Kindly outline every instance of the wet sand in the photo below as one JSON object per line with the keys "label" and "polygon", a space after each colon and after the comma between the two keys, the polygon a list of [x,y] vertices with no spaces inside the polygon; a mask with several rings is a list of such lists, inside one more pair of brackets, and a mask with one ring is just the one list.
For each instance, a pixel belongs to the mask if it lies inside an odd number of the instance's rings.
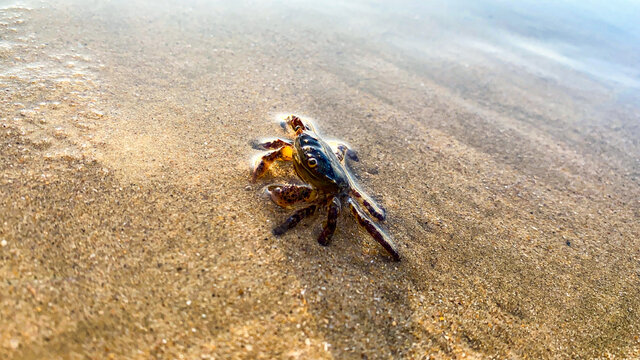
{"label": "wet sand", "polygon": [[[640,135],[637,89],[606,82],[542,59],[530,59],[530,64],[475,44],[462,48],[424,18],[414,39],[399,36],[416,25],[356,2],[348,13],[294,3],[282,7],[253,4],[211,5],[196,0],[186,5],[153,5],[144,1],[95,3],[65,1],[63,5],[9,3],[0,9],[0,143],[0,359],[153,358],[416,358],[459,359],[636,358],[640,355]],[[282,237],[273,237],[270,229],[289,214],[261,195],[263,185],[293,179],[292,168],[283,163],[257,184],[250,184],[250,139],[281,135],[274,118],[285,112],[314,118],[323,133],[349,142],[357,151],[361,162],[351,165],[360,182],[389,212],[385,226],[397,241],[403,260],[397,264],[343,212],[332,245],[323,248],[316,243],[322,217],[306,221]],[[381,18],[380,28],[369,27],[365,18]]]}

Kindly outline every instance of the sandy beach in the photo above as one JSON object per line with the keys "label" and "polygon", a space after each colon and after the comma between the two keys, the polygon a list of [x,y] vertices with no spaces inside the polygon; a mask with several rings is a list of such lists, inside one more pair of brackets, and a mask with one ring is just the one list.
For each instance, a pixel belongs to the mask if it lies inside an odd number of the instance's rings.
{"label": "sandy beach", "polygon": [[[407,1],[392,10],[377,2],[317,5],[304,2],[235,2],[67,1],[0,3],[0,359],[535,359],[640,358],[640,82],[626,70],[638,65],[634,47],[596,37],[589,41],[608,43],[620,62],[610,67],[593,67],[589,58],[543,48],[546,27],[525,39],[520,35],[492,35],[495,28],[510,29],[517,16],[496,11],[488,15],[462,2],[424,8]],[[290,113],[314,119],[322,134],[349,142],[361,160],[350,165],[361,185],[388,210],[385,227],[398,244],[403,261],[395,262],[343,210],[332,244],[326,248],[315,242],[325,215],[308,219],[281,237],[270,232],[292,212],[274,205],[262,192],[267,183],[296,181],[290,164],[278,164],[261,180],[251,184],[252,139],[282,135],[276,119]],[[459,24],[438,12],[460,14]]]}

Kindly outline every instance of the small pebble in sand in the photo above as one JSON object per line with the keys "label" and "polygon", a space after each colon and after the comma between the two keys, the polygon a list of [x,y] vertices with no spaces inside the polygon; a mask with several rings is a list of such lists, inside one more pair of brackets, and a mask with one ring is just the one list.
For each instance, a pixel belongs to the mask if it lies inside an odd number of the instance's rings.
{"label": "small pebble in sand", "polygon": [[20,343],[19,339],[16,338],[12,338],[9,343],[10,347],[15,350],[16,349],[18,348]]}
{"label": "small pebble in sand", "polygon": [[8,244],[6,240],[4,239],[0,241],[0,246],[3,247],[4,247]]}

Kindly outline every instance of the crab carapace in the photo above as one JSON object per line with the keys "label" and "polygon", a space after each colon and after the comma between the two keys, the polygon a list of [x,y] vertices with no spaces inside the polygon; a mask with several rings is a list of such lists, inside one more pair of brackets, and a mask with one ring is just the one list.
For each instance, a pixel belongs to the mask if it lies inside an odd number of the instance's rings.
{"label": "crab carapace", "polygon": [[281,125],[292,139],[284,139],[278,138],[261,142],[252,142],[253,148],[270,151],[260,157],[253,171],[252,178],[253,183],[268,170],[272,163],[278,160],[285,161],[292,161],[296,172],[305,185],[285,184],[273,184],[266,187],[272,200],[278,205],[288,208],[301,203],[307,204],[296,211],[282,223],[273,229],[273,235],[281,235],[294,227],[303,219],[325,208],[328,214],[323,229],[318,238],[318,242],[325,246],[329,244],[335,231],[338,217],[343,205],[347,206],[356,220],[396,261],[401,260],[396,245],[390,237],[371,217],[381,221],[385,219],[385,210],[359,188],[345,164],[346,159],[358,161],[357,154],[344,143],[337,141],[326,141],[320,137],[312,123],[294,115],[290,115],[283,120]]}

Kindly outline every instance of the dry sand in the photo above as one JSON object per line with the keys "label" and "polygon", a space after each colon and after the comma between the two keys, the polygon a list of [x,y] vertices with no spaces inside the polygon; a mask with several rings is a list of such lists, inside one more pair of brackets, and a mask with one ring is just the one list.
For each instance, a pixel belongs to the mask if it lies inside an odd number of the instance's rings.
{"label": "dry sand", "polygon": [[[443,56],[412,57],[380,40],[391,30],[411,24],[389,25],[379,32],[343,14],[332,18],[320,9],[252,4],[210,5],[195,0],[188,6],[130,2],[65,2],[61,4],[5,4],[0,11],[0,359],[211,358],[365,358],[512,359],[640,357],[640,113],[634,96],[580,74],[542,63],[538,66],[563,75],[559,80],[476,51],[442,47]],[[250,139],[281,134],[273,119],[282,112],[315,118],[323,133],[350,142],[362,160],[352,166],[360,181],[388,210],[387,227],[399,245],[404,261],[396,263],[344,213],[331,246],[322,248],[315,241],[321,218],[306,221],[282,237],[271,236],[270,229],[289,214],[260,195],[262,185],[293,178],[290,166],[279,166],[259,184],[249,184]]]}

